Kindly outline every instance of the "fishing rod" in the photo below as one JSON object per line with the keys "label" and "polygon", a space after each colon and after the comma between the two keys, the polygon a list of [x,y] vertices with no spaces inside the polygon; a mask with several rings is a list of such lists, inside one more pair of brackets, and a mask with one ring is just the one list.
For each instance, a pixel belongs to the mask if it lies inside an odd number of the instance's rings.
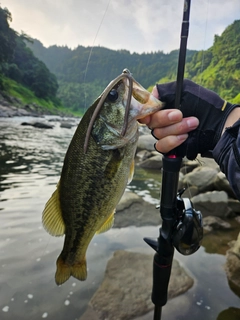
{"label": "fishing rod", "polygon": [[[194,253],[200,246],[203,234],[202,221],[201,212],[195,211],[190,200],[181,198],[183,191],[178,193],[178,187],[179,173],[182,162],[182,158],[177,156],[177,148],[168,154],[164,155],[163,161],[162,185],[160,207],[160,213],[162,220],[159,237],[157,241],[149,238],[144,238],[145,242],[151,246],[156,252],[154,256],[153,267],[153,272],[152,301],[155,306],[154,311],[154,320],[161,320],[162,308],[167,302],[168,294],[168,286],[170,278],[174,251],[174,246],[181,254],[188,255]],[[189,21],[191,0],[184,0],[184,5],[180,45],[178,65],[177,76],[175,104],[175,108],[179,109],[180,105],[184,74],[188,34],[189,30]]]}

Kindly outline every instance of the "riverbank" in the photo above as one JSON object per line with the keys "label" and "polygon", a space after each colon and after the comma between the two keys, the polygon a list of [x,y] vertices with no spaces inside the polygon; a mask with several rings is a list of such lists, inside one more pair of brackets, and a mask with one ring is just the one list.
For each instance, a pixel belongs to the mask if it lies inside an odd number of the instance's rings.
{"label": "riverbank", "polygon": [[0,91],[0,117],[4,118],[19,117],[23,116],[34,117],[40,117],[46,115],[70,116],[74,116],[70,112],[61,110],[55,107],[49,108],[42,106],[38,105],[35,103],[24,104],[21,100],[15,97],[7,96],[5,97]]}

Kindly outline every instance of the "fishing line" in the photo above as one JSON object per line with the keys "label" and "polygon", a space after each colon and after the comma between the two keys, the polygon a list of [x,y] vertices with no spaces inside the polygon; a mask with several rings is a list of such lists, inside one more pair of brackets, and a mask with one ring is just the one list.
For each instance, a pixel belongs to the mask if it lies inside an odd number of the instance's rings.
{"label": "fishing line", "polygon": [[101,28],[106,15],[111,2],[111,0],[109,0],[103,15],[99,25],[93,41],[88,57],[87,63],[86,66],[84,73],[84,78],[83,82],[84,90],[84,96],[85,105],[84,107],[86,111],[86,85],[85,87],[86,81],[86,77],[88,68],[92,54],[94,46],[100,30]]}

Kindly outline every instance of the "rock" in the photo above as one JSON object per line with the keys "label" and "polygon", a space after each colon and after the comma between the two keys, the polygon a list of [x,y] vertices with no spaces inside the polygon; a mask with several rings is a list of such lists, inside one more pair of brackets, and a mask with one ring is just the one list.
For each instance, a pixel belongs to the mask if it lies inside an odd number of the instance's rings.
{"label": "rock", "polygon": [[228,199],[228,205],[232,212],[237,213],[235,214],[240,214],[240,202],[238,200],[232,199]]}
{"label": "rock", "polygon": [[156,143],[156,139],[150,134],[143,134],[145,135],[141,135],[138,140],[137,150],[139,151],[141,150],[154,151],[154,144]]}
{"label": "rock", "polygon": [[221,190],[226,191],[229,196],[233,198],[237,198],[236,197],[232,189],[231,188],[229,183],[224,173],[220,172],[216,175],[214,182],[214,185],[215,189],[221,191]]}
{"label": "rock", "polygon": [[200,165],[198,161],[194,160],[192,161],[188,160],[184,161],[184,159],[182,163],[182,168],[179,170],[184,174],[186,174],[193,171],[194,169],[199,167]]}
{"label": "rock", "polygon": [[227,309],[220,312],[216,320],[239,320],[240,318],[240,310],[239,308],[231,307]]}
{"label": "rock", "polygon": [[144,200],[136,194],[132,192],[126,191],[123,195],[117,206],[117,211],[122,211],[129,208],[133,203],[142,203]]}
{"label": "rock", "polygon": [[208,231],[223,229],[229,229],[231,228],[231,224],[227,222],[226,222],[220,218],[215,216],[208,216],[203,219],[203,228]]}
{"label": "rock", "polygon": [[203,216],[207,216],[212,215],[210,216],[226,217],[229,213],[230,209],[228,207],[228,197],[226,192],[224,191],[211,191],[213,192],[208,192],[204,193],[194,196],[191,200],[196,210],[200,210]]}
{"label": "rock", "polygon": [[151,157],[152,153],[146,150],[143,150],[139,151],[136,155],[136,159],[137,157],[139,161],[143,161]]}
{"label": "rock", "polygon": [[140,124],[140,122],[138,127],[139,129],[140,135],[143,135],[150,134],[151,130],[144,124]]}
{"label": "rock", "polygon": [[240,232],[237,239],[233,244],[232,247],[227,251],[225,268],[228,279],[230,286],[234,292],[240,296]]}
{"label": "rock", "polygon": [[159,154],[160,155],[156,155],[145,160],[137,164],[141,167],[147,169],[161,169],[162,167],[162,161],[163,155]]}
{"label": "rock", "polygon": [[51,129],[55,126],[46,123],[40,122],[36,122],[32,123],[28,122],[25,122],[21,123],[21,125],[26,126],[32,126],[37,128],[46,129]]}
{"label": "rock", "polygon": [[216,176],[218,172],[217,170],[205,167],[200,167],[193,170],[193,171],[189,173],[184,176],[182,182],[185,187],[194,186],[198,187],[199,192],[204,192],[214,190],[214,183]]}
{"label": "rock", "polygon": [[138,226],[155,225],[160,225],[161,221],[159,210],[156,209],[155,205],[149,203],[145,201],[139,196],[132,192],[125,192],[116,209],[114,223],[113,227],[120,228],[130,226]]}
{"label": "rock", "polygon": [[[191,186],[187,188],[184,192],[182,196],[182,198],[188,198],[190,199],[198,194],[198,188],[195,186]],[[180,186],[179,189],[181,189]]]}
{"label": "rock", "polygon": [[61,128],[66,128],[71,129],[73,125],[72,123],[64,121],[65,122],[61,122],[60,125]]}
{"label": "rock", "polygon": [[238,217],[235,217],[235,219],[240,225],[240,216],[236,216]]}
{"label": "rock", "polygon": [[[92,319],[101,320],[107,319],[122,320],[127,320],[147,313],[154,308],[151,300],[152,284],[152,271],[153,255],[122,251],[115,251],[113,258],[108,261],[104,280],[90,301],[90,307],[93,312],[89,309],[81,319],[82,320]],[[168,297],[170,299],[188,290],[193,285],[193,281],[175,259],[173,263],[171,276],[169,284]],[[90,314],[94,317],[89,318]]]}
{"label": "rock", "polygon": [[201,157],[199,154],[196,159],[197,162],[199,162],[199,164],[201,167],[205,167],[217,170],[217,171],[221,170],[219,168],[219,166],[215,161],[214,159],[205,157]]}

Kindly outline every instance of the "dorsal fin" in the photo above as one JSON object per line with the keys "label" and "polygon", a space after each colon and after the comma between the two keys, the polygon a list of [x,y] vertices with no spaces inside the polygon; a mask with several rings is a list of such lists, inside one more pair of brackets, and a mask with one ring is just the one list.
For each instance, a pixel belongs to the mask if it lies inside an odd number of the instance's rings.
{"label": "dorsal fin", "polygon": [[62,213],[60,203],[59,193],[60,181],[57,185],[57,189],[54,192],[51,197],[47,202],[44,209],[42,216],[42,222],[45,229],[50,235],[55,236],[60,236],[64,235],[65,231],[65,225],[62,217]]}

